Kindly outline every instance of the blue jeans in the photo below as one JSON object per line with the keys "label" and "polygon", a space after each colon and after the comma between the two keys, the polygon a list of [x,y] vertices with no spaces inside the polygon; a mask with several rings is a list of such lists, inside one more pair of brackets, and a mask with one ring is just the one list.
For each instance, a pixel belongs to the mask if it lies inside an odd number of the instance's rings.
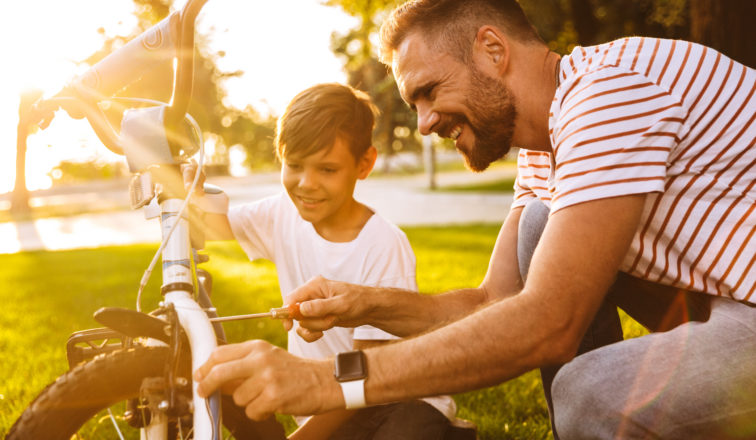
{"label": "blue jeans", "polygon": [[[555,439],[732,439],[756,438],[756,308],[733,300],[671,288],[619,273],[580,345],[577,356],[568,364],[540,369]],[[518,256],[521,274],[525,280],[531,257],[547,219],[548,209],[536,199],[525,207],[521,216],[518,240]],[[653,333],[649,335],[624,341],[617,311],[618,306]]]}
{"label": "blue jeans", "polygon": [[443,440],[450,429],[450,422],[444,415],[431,405],[423,401],[416,400],[412,401],[383,405],[359,409],[356,414],[342,425],[329,439],[333,440]]}

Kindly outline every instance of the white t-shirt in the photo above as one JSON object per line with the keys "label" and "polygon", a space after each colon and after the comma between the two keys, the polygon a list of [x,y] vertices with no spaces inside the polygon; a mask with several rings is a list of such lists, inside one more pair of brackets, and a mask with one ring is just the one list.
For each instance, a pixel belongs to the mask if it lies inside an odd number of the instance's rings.
{"label": "white t-shirt", "polygon": [[[415,275],[416,260],[405,233],[376,213],[372,215],[355,239],[349,242],[330,242],[319,235],[311,223],[303,220],[285,192],[255,202],[233,207],[229,210],[228,217],[234,236],[250,259],[266,259],[272,261],[276,266],[282,298],[296,288],[318,275],[333,280],[368,286],[394,287],[412,290],[417,290]],[[319,359],[333,356],[338,353],[353,350],[353,340],[390,340],[398,337],[372,326],[362,326],[354,329],[338,327],[326,331],[321,339],[309,344],[296,333],[297,322],[288,334],[288,348],[291,353],[302,357]],[[453,398],[447,396],[424,399],[449,418],[453,418],[457,412]]]}
{"label": "white t-shirt", "polygon": [[550,205],[552,213],[575,204],[609,197],[648,193],[643,216],[621,270],[639,278],[672,286],[756,303],[756,233],[756,94],[756,71],[734,61],[709,48],[689,42],[648,38],[627,38],[598,46],[577,48],[560,62],[561,83],[552,102],[549,125],[554,154],[520,150],[514,208],[536,197]]}

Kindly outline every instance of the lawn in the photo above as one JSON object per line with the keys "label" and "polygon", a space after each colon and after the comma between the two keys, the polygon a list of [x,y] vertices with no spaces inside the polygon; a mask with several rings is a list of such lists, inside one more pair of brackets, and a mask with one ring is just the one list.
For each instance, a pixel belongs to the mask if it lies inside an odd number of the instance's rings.
{"label": "lawn", "polygon": [[[0,256],[0,300],[5,306],[0,328],[0,437],[4,435],[23,409],[44,386],[66,370],[65,341],[72,331],[100,326],[91,318],[92,312],[103,306],[133,307],[139,280],[155,249],[153,245],[128,246],[56,252],[30,252]],[[498,228],[492,225],[462,227],[410,228],[405,229],[417,254],[419,287],[423,292],[436,292],[479,284],[485,273]],[[550,439],[548,418],[537,372],[532,372],[505,384],[456,396],[460,415],[478,424],[480,439]],[[236,244],[214,243],[209,246],[210,262],[204,265],[214,276],[214,302],[221,315],[264,311],[281,303],[273,264],[266,262],[249,262]],[[285,345],[285,335],[279,323],[259,320],[226,323],[225,328],[230,340],[237,341],[249,338],[263,338],[281,346]],[[157,306],[158,272],[148,286],[143,308],[148,309]]]}

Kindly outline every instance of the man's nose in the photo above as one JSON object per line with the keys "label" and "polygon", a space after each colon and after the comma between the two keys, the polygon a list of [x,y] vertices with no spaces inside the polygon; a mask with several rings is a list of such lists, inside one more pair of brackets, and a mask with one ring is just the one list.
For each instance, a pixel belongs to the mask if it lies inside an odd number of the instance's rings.
{"label": "man's nose", "polygon": [[434,130],[434,128],[440,120],[440,116],[437,112],[433,111],[430,105],[417,103],[418,129],[421,135],[430,135]]}

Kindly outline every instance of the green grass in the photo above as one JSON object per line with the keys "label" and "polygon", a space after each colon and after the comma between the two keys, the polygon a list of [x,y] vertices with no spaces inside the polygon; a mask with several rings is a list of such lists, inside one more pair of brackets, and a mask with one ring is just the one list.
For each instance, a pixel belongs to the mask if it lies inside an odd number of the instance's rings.
{"label": "green grass", "polygon": [[510,178],[504,178],[488,182],[465,185],[451,185],[438,188],[439,191],[464,192],[500,193],[512,193],[514,190],[515,177]]}
{"label": "green grass", "polygon": [[[65,344],[70,332],[99,326],[92,318],[92,312],[103,306],[133,307],[139,280],[156,246],[137,245],[84,250],[53,252],[29,252],[0,256],[0,301],[3,305],[3,316],[0,323],[0,437],[4,435],[21,412],[44,386],[66,371]],[[460,227],[405,228],[418,260],[418,283],[422,292],[435,292],[478,285],[484,277],[499,225],[476,225]],[[498,386],[455,396],[459,407],[459,416],[476,422],[481,439],[550,439],[548,418],[537,372],[531,372],[517,379]],[[213,243],[207,248],[212,260],[203,266],[214,275],[214,302],[221,315],[263,311],[281,303],[274,266],[267,262],[249,262],[237,244]],[[225,323],[228,340],[238,341],[250,338],[262,338],[285,347],[285,334],[278,322],[260,320]],[[146,290],[143,308],[148,310],[157,306],[159,273],[155,273]]]}

